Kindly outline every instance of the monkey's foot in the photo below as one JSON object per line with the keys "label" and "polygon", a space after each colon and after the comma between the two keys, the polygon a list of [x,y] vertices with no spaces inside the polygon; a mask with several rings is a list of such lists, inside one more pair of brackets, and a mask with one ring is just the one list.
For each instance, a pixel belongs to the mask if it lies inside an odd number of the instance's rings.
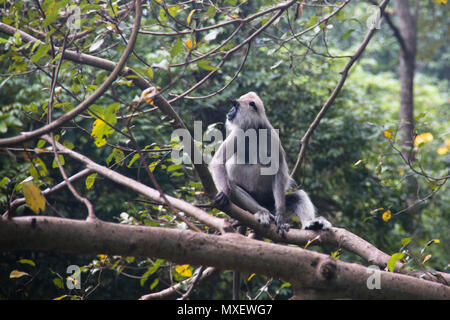
{"label": "monkey's foot", "polygon": [[284,223],[284,219],[281,215],[277,215],[276,217],[275,215],[276,232],[279,233],[284,239],[285,233],[286,232],[288,232],[290,228],[290,224],[288,223]]}
{"label": "monkey's foot", "polygon": [[320,216],[306,224],[306,225],[304,228],[304,229],[309,230],[330,230],[332,227],[331,223],[323,217]]}
{"label": "monkey's foot", "polygon": [[223,192],[219,192],[214,198],[213,200],[213,204],[217,209],[222,210],[230,203],[229,197]]}
{"label": "monkey's foot", "polygon": [[270,224],[270,212],[266,211],[259,211],[255,213],[255,216],[259,223],[261,223],[264,227],[268,227]]}

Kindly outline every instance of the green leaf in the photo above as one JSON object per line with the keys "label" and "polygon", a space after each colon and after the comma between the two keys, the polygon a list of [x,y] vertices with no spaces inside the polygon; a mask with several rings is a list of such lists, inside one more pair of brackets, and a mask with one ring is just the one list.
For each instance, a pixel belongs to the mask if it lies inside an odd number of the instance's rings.
{"label": "green leaf", "polygon": [[31,58],[30,61],[34,63],[37,63],[40,59],[46,55],[50,48],[50,46],[48,43],[47,45],[43,45],[39,46],[39,47],[36,52]]}
{"label": "green leaf", "polygon": [[75,147],[73,143],[72,142],[68,140],[64,140],[63,145],[67,148],[71,150]]}
{"label": "green leaf", "polygon": [[159,278],[156,278],[152,283],[150,286],[150,290],[153,290],[159,283]]}
{"label": "green leaf", "polygon": [[404,253],[396,253],[392,255],[387,264],[387,267],[390,272],[394,272],[395,266],[398,261],[402,259],[405,255]]}
{"label": "green leaf", "polygon": [[170,6],[167,8],[170,15],[170,16],[175,17],[179,9],[179,6],[177,5],[172,5],[174,6]]}
{"label": "green leaf", "polygon": [[148,268],[146,272],[142,275],[140,282],[140,285],[143,286],[147,280],[149,276],[158,270],[158,269],[163,261],[164,263],[164,260],[162,259],[157,259],[152,266]]}
{"label": "green leaf", "polygon": [[125,156],[122,150],[115,148],[114,148],[112,153],[110,154],[106,160],[107,164],[109,165],[113,158],[114,158],[116,164],[123,165],[122,160],[123,160]]}
{"label": "green leaf", "polygon": [[3,187],[11,180],[7,177],[3,177],[1,181],[0,182],[0,187]]}
{"label": "green leaf", "polygon": [[43,147],[45,145],[46,141],[41,139],[40,139],[37,144],[36,147],[36,148],[40,148],[39,149]]}
{"label": "green leaf", "polygon": [[98,174],[96,173],[92,173],[94,174],[91,174],[87,177],[85,181],[86,189],[90,190],[89,189],[94,185],[95,181],[96,178]]}
{"label": "green leaf", "polygon": [[27,259],[21,259],[17,261],[18,263],[27,264],[32,266],[35,267],[36,265],[34,261]]}
{"label": "green leaf", "polygon": [[411,239],[410,237],[406,238],[403,238],[401,241],[402,246],[404,247],[406,246],[410,243]]}
{"label": "green leaf", "polygon": [[64,285],[62,279],[60,278],[55,278],[54,277],[53,282],[57,288],[62,289],[64,289]]}
{"label": "green leaf", "polygon": [[153,162],[148,166],[150,171],[153,172],[154,172],[155,169],[158,163],[158,161],[154,161],[156,162]]}
{"label": "green leaf", "polygon": [[[172,58],[181,53],[182,53],[183,48],[181,38],[177,38],[177,39],[173,45],[169,52]],[[153,73],[152,76],[151,78],[153,78]]]}
{"label": "green leaf", "polygon": [[147,69],[146,68],[146,72],[150,79],[153,79],[154,75],[153,69],[150,67]]}
{"label": "green leaf", "polygon": [[107,107],[104,114],[104,118],[106,121],[112,125],[115,125],[117,122],[117,117],[116,115],[118,111],[120,108],[120,103],[118,102],[114,102],[116,103],[113,103]]}
{"label": "green leaf", "polygon": [[139,154],[135,154],[128,164],[127,167],[130,168],[135,161],[140,158],[140,155]]}
{"label": "green leaf", "polygon": [[291,287],[291,284],[288,282],[283,283],[280,287],[280,289],[288,287]]}
{"label": "green leaf", "polygon": [[[62,166],[66,165],[65,164],[65,160],[63,156],[64,155],[59,154],[61,155],[58,155],[59,160]],[[56,160],[56,157],[55,157],[52,164],[52,168],[58,168],[58,164]]]}
{"label": "green leaf", "polygon": [[427,115],[426,114],[426,113],[421,113],[414,118],[416,120],[414,121],[418,121]]}
{"label": "green leaf", "polygon": [[308,27],[312,26],[316,24],[318,20],[317,16],[314,15],[312,16],[311,17],[307,24]]}
{"label": "green leaf", "polygon": [[182,166],[181,164],[175,165],[177,164],[173,164],[171,165],[167,168],[167,172],[171,172],[179,169],[183,167]]}
{"label": "green leaf", "polygon": [[197,63],[198,67],[199,67],[205,70],[212,71],[218,70],[218,68],[212,65],[211,66],[211,62],[206,60],[202,60]]}
{"label": "green leaf", "polygon": [[20,46],[22,42],[21,39],[21,35],[19,31],[16,31],[13,36],[14,36],[15,42],[16,44]]}
{"label": "green leaf", "polygon": [[353,29],[351,29],[347,31],[342,37],[343,40],[346,40],[355,30]]}
{"label": "green leaf", "polygon": [[31,49],[30,53],[33,53],[36,48],[41,44],[41,41],[39,40],[37,40],[33,45]]}

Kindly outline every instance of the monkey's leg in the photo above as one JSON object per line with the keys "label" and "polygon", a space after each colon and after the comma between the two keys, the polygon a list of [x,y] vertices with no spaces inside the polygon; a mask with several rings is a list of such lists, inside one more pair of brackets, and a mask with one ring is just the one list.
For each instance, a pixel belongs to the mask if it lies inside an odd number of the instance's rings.
{"label": "monkey's leg", "polygon": [[287,210],[296,214],[300,221],[303,229],[314,230],[329,230],[332,226],[328,220],[323,217],[315,217],[315,212],[316,210],[308,195],[303,190],[299,190],[299,191],[286,195],[286,202]]}
{"label": "monkey's leg", "polygon": [[265,208],[258,203],[251,195],[239,186],[233,186],[231,192],[231,200],[235,203],[242,208],[255,214],[255,216],[260,223],[265,226],[270,226],[270,219],[271,215],[270,211]]}

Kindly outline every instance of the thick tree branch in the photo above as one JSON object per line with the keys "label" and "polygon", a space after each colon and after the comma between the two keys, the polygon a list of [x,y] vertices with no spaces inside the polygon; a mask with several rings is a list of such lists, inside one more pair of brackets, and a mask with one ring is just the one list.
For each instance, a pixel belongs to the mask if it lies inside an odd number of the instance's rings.
{"label": "thick tree branch", "polygon": [[332,259],[328,256],[307,250],[253,240],[234,233],[228,233],[220,236],[205,234],[184,230],[125,225],[98,221],[92,222],[50,217],[21,217],[8,220],[0,219],[0,250],[38,250],[90,254],[101,252],[106,254],[157,257],[180,263],[188,263],[194,265],[208,265],[223,269],[233,269],[242,272],[251,272],[279,278],[293,283],[293,287],[302,291],[313,291],[316,297],[323,295],[336,298],[373,299],[450,299],[450,287],[441,284],[390,272],[379,271],[381,289],[368,290],[367,282],[372,273],[365,267]]}

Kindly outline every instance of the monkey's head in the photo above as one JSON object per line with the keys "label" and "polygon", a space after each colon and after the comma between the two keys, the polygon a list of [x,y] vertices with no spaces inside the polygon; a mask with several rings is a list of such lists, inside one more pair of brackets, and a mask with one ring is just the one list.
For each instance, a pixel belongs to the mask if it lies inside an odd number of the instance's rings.
{"label": "monkey's head", "polygon": [[262,126],[266,126],[267,118],[266,118],[264,105],[262,101],[257,94],[253,92],[250,92],[233,101],[232,102],[232,107],[228,113],[226,121],[227,127],[237,127],[243,129],[253,128],[257,128]]}

